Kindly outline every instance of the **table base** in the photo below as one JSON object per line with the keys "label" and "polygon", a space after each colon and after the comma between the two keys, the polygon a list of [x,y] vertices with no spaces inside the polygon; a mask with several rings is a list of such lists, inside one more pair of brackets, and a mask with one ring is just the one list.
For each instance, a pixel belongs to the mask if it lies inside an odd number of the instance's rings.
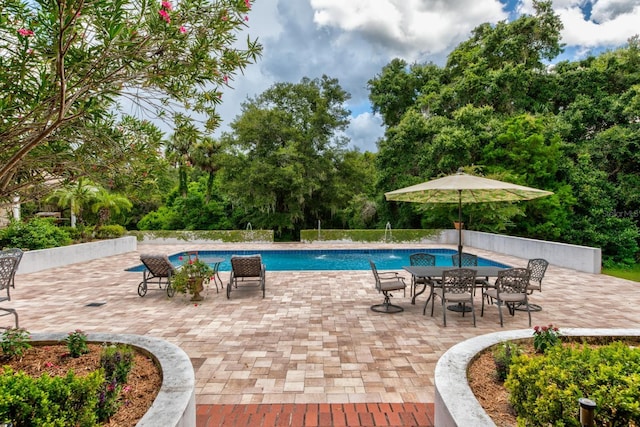
{"label": "table base", "polygon": [[455,305],[451,305],[447,306],[447,309],[451,311],[458,312],[471,312],[472,310],[472,308],[468,306],[461,304],[453,304]]}

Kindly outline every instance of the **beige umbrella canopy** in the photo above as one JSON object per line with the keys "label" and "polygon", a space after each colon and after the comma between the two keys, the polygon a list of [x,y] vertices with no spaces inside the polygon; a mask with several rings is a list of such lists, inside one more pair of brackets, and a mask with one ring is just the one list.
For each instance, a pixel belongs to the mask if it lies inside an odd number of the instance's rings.
{"label": "beige umbrella canopy", "polygon": [[[463,203],[510,202],[533,199],[553,194],[552,192],[485,178],[468,174],[458,171],[458,173],[444,177],[385,193],[386,199],[392,201],[402,201],[420,203],[432,203],[436,204],[447,203],[458,203],[459,222],[462,222],[461,207]],[[458,251],[460,255],[458,259],[462,259],[462,231],[460,226]]]}

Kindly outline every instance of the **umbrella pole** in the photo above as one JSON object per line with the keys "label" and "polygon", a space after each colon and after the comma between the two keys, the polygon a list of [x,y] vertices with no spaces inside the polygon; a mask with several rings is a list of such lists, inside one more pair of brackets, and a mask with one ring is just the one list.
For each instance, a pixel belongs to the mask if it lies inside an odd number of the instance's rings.
{"label": "umbrella pole", "polygon": [[459,207],[458,211],[459,215],[459,225],[460,225],[458,229],[459,238],[458,251],[458,267],[461,268],[462,264],[462,248],[463,250],[462,243],[462,225],[461,204],[461,196],[462,190],[458,190],[459,194]]}

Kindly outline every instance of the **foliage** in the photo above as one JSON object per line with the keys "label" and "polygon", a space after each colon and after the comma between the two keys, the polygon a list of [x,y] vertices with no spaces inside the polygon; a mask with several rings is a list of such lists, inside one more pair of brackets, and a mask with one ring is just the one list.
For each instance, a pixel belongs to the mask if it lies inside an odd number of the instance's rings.
{"label": "foliage", "polygon": [[157,231],[131,231],[127,234],[136,236],[138,241],[143,241],[146,239],[176,239],[181,241],[204,240],[210,240],[228,243],[233,242],[273,242],[273,230],[216,230],[212,231],[204,230],[180,231],[159,230]]}
{"label": "foliage", "polygon": [[51,377],[46,373],[34,379],[23,372],[13,372],[8,366],[0,376],[0,421],[10,422],[15,426],[96,426],[96,407],[100,385],[105,381],[101,370],[91,373],[84,377],[78,377],[71,371],[64,377]]}
{"label": "foliage", "polygon": [[31,348],[29,332],[21,328],[11,328],[5,330],[2,334],[2,339],[0,342],[0,347],[4,355],[10,358],[18,357],[22,356],[27,349]]}
{"label": "foliage", "polygon": [[209,283],[214,270],[205,262],[196,257],[189,256],[178,270],[176,274],[171,277],[171,285],[175,290],[176,292],[184,294],[188,293],[192,295],[197,291],[197,285]]}
{"label": "foliage", "polygon": [[13,220],[6,229],[0,230],[0,246],[7,247],[14,247],[31,250],[38,249],[43,249],[61,246],[69,245],[71,240],[68,234],[65,230],[55,226],[51,219],[41,218],[35,218],[30,219],[26,222],[22,222]]}
{"label": "foliage", "polygon": [[108,239],[122,237],[126,232],[125,228],[120,225],[103,225],[95,228],[94,233],[95,238],[100,239]]}
{"label": "foliage", "polygon": [[219,123],[216,107],[221,101],[221,88],[230,86],[234,76],[260,55],[261,45],[247,37],[244,48],[236,36],[247,24],[251,1],[221,0],[184,0],[177,3],[98,0],[89,3],[81,1],[8,0],[4,2],[0,29],[5,36],[0,43],[1,58],[0,81],[5,83],[0,89],[0,111],[3,118],[0,134],[4,149],[0,155],[0,198],[8,197],[19,191],[26,192],[30,184],[41,183],[65,170],[86,172],[76,165],[87,165],[87,159],[100,159],[95,164],[108,164],[113,168],[128,161],[119,150],[123,138],[114,124],[121,102],[130,109],[132,104],[148,115],[173,122],[178,111],[201,116],[208,130],[213,130]]}
{"label": "foliage", "polygon": [[328,222],[357,195],[366,194],[372,179],[372,169],[356,167],[362,154],[345,152],[346,141],[342,134],[348,124],[345,103],[351,97],[340,86],[337,80],[324,76],[319,79],[304,78],[298,83],[277,83],[258,96],[244,103],[241,114],[231,125],[234,134],[227,134],[221,139],[223,150],[221,161],[222,188],[228,199],[233,201],[233,209],[242,211],[244,223],[251,222],[255,228],[273,229],[277,237],[288,235],[295,237],[300,229],[313,227],[320,220]]}
{"label": "foliage", "polygon": [[119,344],[117,345],[110,345],[106,346],[102,349],[100,363],[101,366],[104,370],[104,375],[107,380],[114,379],[121,384],[127,383],[128,376],[133,366],[135,353],[131,346],[127,345]]}
{"label": "foliage", "polygon": [[580,426],[576,415],[578,398],[586,397],[596,402],[595,425],[606,426],[637,425],[640,421],[640,349],[621,342],[616,342],[608,345],[592,348],[587,345],[560,345],[551,347],[541,356],[519,356],[513,361],[505,386],[510,392],[510,402],[518,415],[518,425],[542,426],[553,425]]}
{"label": "foliage", "polygon": [[303,242],[324,241],[341,241],[364,242],[418,242],[432,238],[437,234],[438,230],[429,230],[421,229],[409,230],[405,229],[391,230],[380,229],[370,230],[346,230],[324,229],[318,230],[301,230],[299,239]]}
{"label": "foliage", "polygon": [[560,343],[560,334],[559,329],[551,324],[547,326],[535,326],[533,330],[533,339],[534,349],[539,353],[545,353],[549,349],[554,346]]}
{"label": "foliage", "polygon": [[494,362],[496,367],[496,373],[498,380],[504,382],[508,376],[513,359],[522,353],[522,348],[517,344],[511,341],[507,341],[494,348],[493,353]]}
{"label": "foliage", "polygon": [[[535,13],[493,25],[483,24],[475,28],[471,36],[452,51],[444,68],[428,64],[407,64],[400,60],[392,60],[369,84],[373,109],[382,114],[386,127],[384,139],[379,141],[376,161],[378,194],[453,173],[460,167],[473,168],[476,174],[552,191],[555,195],[520,204],[475,204],[463,206],[464,221],[469,229],[493,232],[508,232],[513,235],[603,248],[604,265],[634,264],[639,253],[640,229],[640,159],[638,146],[640,139],[640,75],[637,71],[640,60],[640,36],[632,37],[626,47],[574,62],[563,61],[550,68],[545,64],[561,52],[560,35],[562,23],[554,13],[550,1],[533,1]],[[407,203],[387,203],[379,196],[377,210],[379,225],[391,220],[396,228],[449,226],[455,207],[437,206],[430,207]]]}
{"label": "foliage", "polygon": [[89,349],[87,343],[87,337],[85,333],[78,329],[76,331],[70,332],[65,340],[68,349],[71,357],[77,358],[78,357],[89,352]]}
{"label": "foliage", "polygon": [[103,348],[101,354],[100,364],[104,372],[104,376],[105,380],[102,385],[100,390],[96,412],[97,417],[99,421],[107,421],[110,417],[116,413],[122,402],[120,398],[124,390],[123,386],[126,382],[134,361],[134,351],[129,345],[110,345]]}

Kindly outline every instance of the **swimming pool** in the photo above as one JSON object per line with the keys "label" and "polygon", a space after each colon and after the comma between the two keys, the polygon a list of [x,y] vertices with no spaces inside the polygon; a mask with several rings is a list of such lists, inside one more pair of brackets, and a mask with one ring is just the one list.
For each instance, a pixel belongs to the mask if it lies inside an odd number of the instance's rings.
{"label": "swimming pool", "polygon": [[[230,259],[232,255],[245,255],[260,254],[267,271],[350,270],[370,270],[369,259],[373,260],[379,270],[398,270],[405,266],[409,265],[409,255],[418,252],[427,252],[436,256],[436,265],[443,266],[453,266],[451,256],[457,251],[449,249],[431,249],[378,249],[364,250],[360,249],[310,250],[261,250],[257,251],[241,250],[232,250],[216,251],[204,250],[198,251],[198,256],[203,260],[219,257],[226,260],[220,264],[220,271],[230,271]],[[170,261],[177,267],[183,263],[186,258],[185,252],[180,252],[169,256]],[[478,257],[478,266],[492,266],[507,267],[509,266],[484,258]],[[126,269],[126,271],[143,271],[145,266],[141,265]]]}

